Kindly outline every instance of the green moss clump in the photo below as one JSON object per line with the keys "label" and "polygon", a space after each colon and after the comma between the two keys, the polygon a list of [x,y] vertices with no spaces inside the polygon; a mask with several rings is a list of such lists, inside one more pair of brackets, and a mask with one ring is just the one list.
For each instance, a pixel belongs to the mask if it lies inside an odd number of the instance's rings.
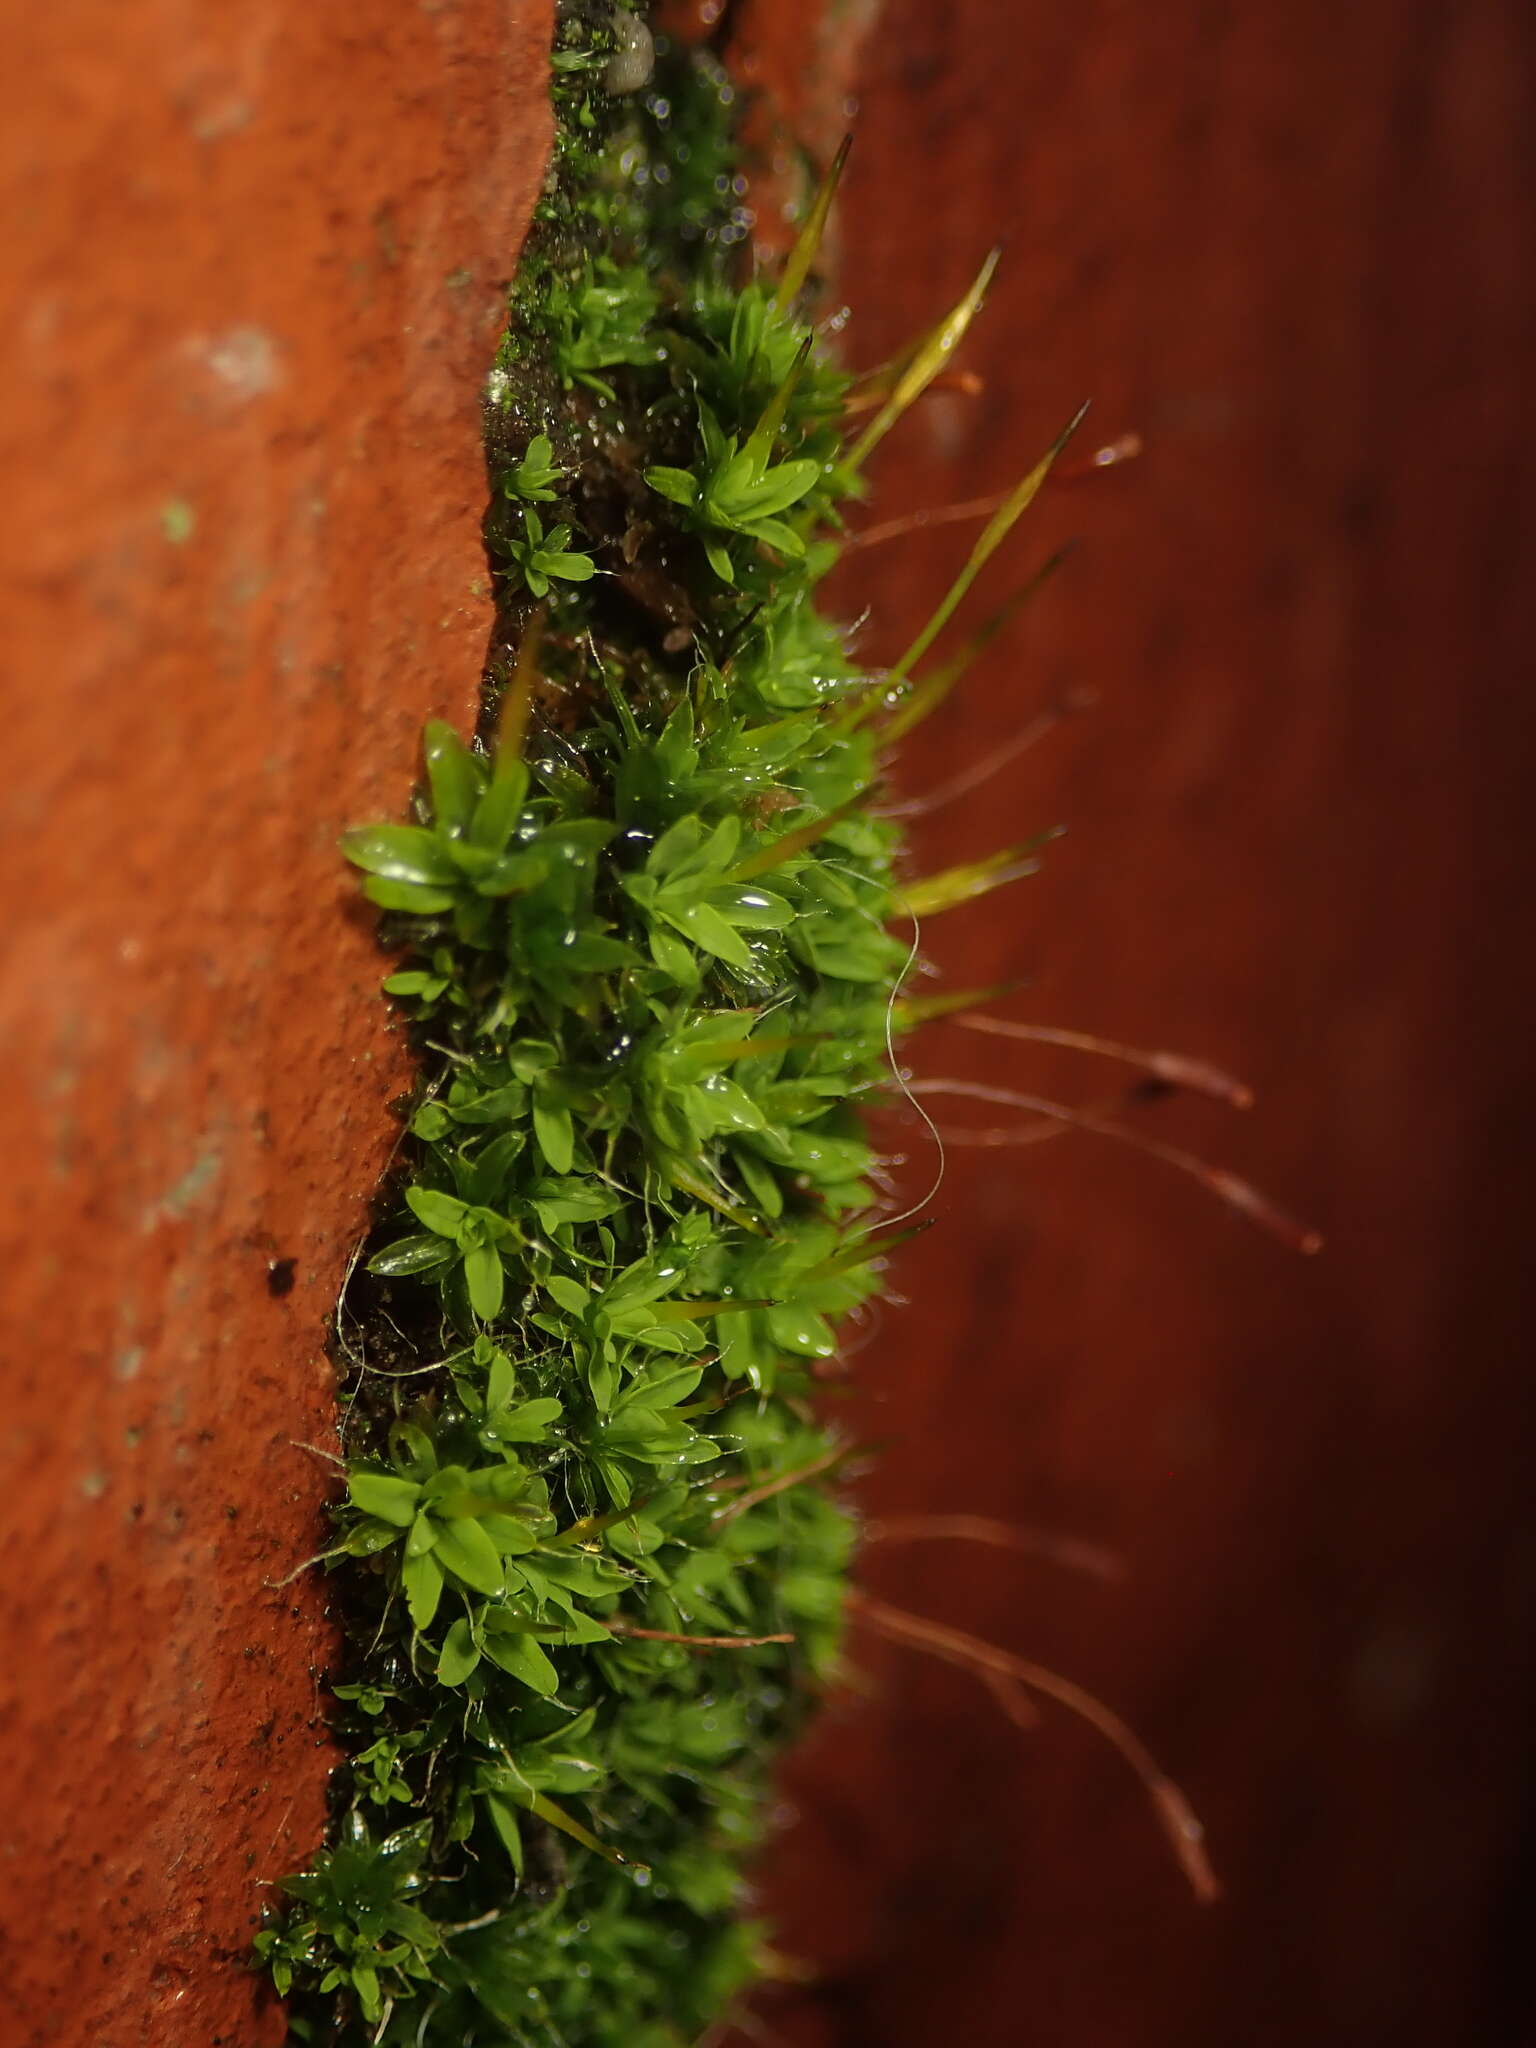
{"label": "green moss clump", "polygon": [[759,1840],[767,1775],[835,1660],[853,1526],[827,1489],[842,1448],[811,1400],[838,1322],[874,1294],[889,1242],[858,1101],[888,1077],[891,1036],[917,1015],[896,1000],[911,949],[893,876],[895,829],[865,808],[883,704],[814,600],[834,557],[839,504],[860,488],[844,435],[848,378],[811,335],[795,289],[815,232],[785,287],[738,275],[745,225],[727,82],[707,58],[668,50],[642,102],[612,103],[597,90],[606,38],[568,14],[556,58],[559,153],[486,401],[499,628],[477,740],[431,725],[413,820],[346,835],[404,963],[384,985],[415,1021],[422,1076],[395,1182],[341,1326],[347,1492],[326,1559],[348,1621],[335,1836],[258,1939],[302,2043],[673,2048],[693,2040],[751,1975],[760,1932],[742,1914],[742,1864]]}

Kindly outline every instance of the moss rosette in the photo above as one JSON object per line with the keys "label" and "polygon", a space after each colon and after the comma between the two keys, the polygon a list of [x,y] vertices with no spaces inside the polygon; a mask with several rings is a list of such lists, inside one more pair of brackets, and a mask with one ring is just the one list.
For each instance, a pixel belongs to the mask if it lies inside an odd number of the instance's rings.
{"label": "moss rosette", "polygon": [[[893,421],[970,319],[870,387],[862,416],[802,310],[824,204],[779,279],[750,276],[730,85],[709,56],[657,43],[657,76],[638,98],[603,92],[615,32],[568,14],[554,54],[558,152],[486,399],[498,624],[478,735],[430,725],[411,819],[346,836],[399,961],[384,986],[412,1019],[422,1071],[392,1183],[336,1320],[347,1487],[324,1560],[347,1626],[334,1837],[258,1939],[301,2042],[667,2048],[694,2041],[757,1969],[762,1932],[744,1911],[743,1869],[761,1838],[769,1772],[835,1668],[854,1530],[834,1491],[843,1445],[814,1402],[842,1321],[875,1294],[893,1232],[859,1102],[890,1077],[892,1038],[918,1015],[898,994],[913,957],[908,901],[892,884],[897,831],[867,807],[889,692],[866,676],[815,603],[875,420]],[[922,884],[934,909],[979,883]]]}

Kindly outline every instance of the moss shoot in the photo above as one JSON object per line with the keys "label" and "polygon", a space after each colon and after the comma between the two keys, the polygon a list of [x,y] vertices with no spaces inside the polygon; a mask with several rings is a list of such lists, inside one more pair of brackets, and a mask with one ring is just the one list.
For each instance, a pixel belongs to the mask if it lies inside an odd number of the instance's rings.
{"label": "moss shoot", "polygon": [[[754,273],[728,81],[708,57],[658,43],[650,87],[620,98],[650,53],[625,9],[564,12],[553,69],[559,147],[485,402],[498,622],[477,734],[429,725],[411,821],[352,830],[344,843],[401,961],[384,986],[413,1021],[421,1071],[398,1166],[335,1325],[347,1486],[324,1559],[347,1624],[332,1837],[307,1874],[286,1878],[258,1949],[291,2007],[294,2042],[417,2048],[677,2048],[694,2041],[752,1976],[763,1932],[743,1915],[743,1868],[760,1839],[769,1774],[836,1660],[854,1528],[832,1490],[844,1448],[813,1402],[840,1321],[873,1296],[897,1236],[857,1105],[890,1078],[892,1041],[930,1007],[902,1000],[915,905],[930,914],[1024,871],[1019,852],[899,885],[895,827],[867,808],[881,746],[940,699],[958,664],[913,675],[928,643],[872,679],[815,601],[866,455],[950,357],[985,284],[895,363],[854,385],[804,313],[833,170],[782,275]],[[983,535],[936,626],[1040,486],[1042,463]]]}

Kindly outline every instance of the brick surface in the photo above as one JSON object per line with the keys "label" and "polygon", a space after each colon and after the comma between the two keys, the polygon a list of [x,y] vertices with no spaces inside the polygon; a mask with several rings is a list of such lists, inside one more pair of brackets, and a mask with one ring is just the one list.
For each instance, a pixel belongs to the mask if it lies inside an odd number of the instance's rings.
{"label": "brick surface", "polygon": [[313,1674],[331,1646],[317,1584],[267,1589],[320,1543],[327,1467],[294,1441],[324,1442],[332,1410],[322,1325],[395,1129],[386,1109],[407,1071],[374,994],[381,966],[334,847],[340,827],[400,805],[424,715],[469,719],[487,636],[477,390],[547,150],[548,0],[183,5],[181,0],[64,0],[11,21],[0,118],[6,320],[0,330],[0,569],[6,624],[5,949],[0,963],[7,1529],[1,1736],[12,1783],[0,1862],[6,1988],[0,2038],[18,2048],[251,2048],[282,2033],[244,1966],[259,1890],[312,1850],[329,1762]]}

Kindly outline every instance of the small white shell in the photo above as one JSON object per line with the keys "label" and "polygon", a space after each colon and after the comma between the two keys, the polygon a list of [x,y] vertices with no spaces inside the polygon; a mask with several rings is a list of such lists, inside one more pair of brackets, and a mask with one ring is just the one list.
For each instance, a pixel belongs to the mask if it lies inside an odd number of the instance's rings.
{"label": "small white shell", "polygon": [[650,81],[654,68],[654,41],[651,30],[643,20],[627,12],[617,13],[614,21],[615,49],[602,75],[602,85],[611,94],[629,94],[643,89]]}

